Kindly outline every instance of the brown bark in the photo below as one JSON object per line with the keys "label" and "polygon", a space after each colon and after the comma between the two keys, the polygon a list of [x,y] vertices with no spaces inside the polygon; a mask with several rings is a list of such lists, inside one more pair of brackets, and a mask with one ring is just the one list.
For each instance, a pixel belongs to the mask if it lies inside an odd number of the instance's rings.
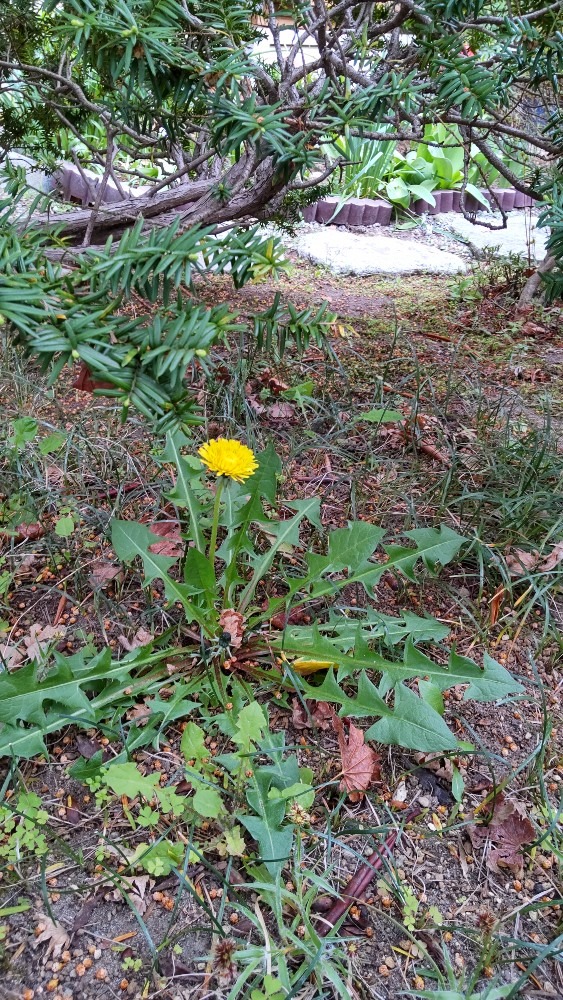
{"label": "brown bark", "polygon": [[534,298],[541,298],[542,275],[547,273],[554,269],[556,265],[556,260],[554,256],[548,254],[540,264],[537,269],[528,279],[521,293],[516,310],[520,311],[530,304]]}

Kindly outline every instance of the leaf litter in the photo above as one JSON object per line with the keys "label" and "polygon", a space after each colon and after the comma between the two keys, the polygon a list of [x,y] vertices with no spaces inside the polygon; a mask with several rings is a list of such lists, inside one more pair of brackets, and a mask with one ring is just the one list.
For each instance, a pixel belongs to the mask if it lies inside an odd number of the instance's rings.
{"label": "leaf litter", "polygon": [[[491,802],[492,814],[490,821],[484,824],[471,823],[467,829],[474,848],[485,848],[485,859],[489,869],[499,874],[508,869],[516,873],[521,871],[524,863],[524,854],[522,849],[535,841],[537,836],[536,829],[528,817],[526,805],[513,798],[508,798],[501,792]],[[484,811],[480,807],[479,814]]]}

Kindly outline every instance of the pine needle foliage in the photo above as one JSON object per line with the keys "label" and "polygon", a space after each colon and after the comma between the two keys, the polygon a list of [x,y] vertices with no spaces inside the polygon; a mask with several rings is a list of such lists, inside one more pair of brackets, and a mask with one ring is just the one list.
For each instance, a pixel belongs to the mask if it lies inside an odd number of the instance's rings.
{"label": "pine needle foliage", "polygon": [[[270,0],[39,0],[5,0],[0,6],[0,153],[4,199],[0,206],[0,312],[21,344],[57,376],[65,364],[84,363],[126,412],[134,405],[162,432],[198,419],[183,376],[192,365],[209,364],[210,350],[240,328],[227,310],[207,307],[198,296],[198,278],[205,272],[229,273],[236,285],[278,274],[283,266],[279,246],[259,233],[256,224],[270,218],[296,218],[299,202],[310,203],[316,185],[326,183],[343,160],[326,154],[342,134],[388,143],[425,141],[425,127],[440,122],[463,150],[466,181],[471,154],[478,150],[509,184],[547,204],[541,221],[552,229],[549,247],[555,267],[544,277],[551,299],[563,292],[562,138],[560,88],[563,69],[562,0],[540,5],[529,0],[440,0],[371,4],[340,0],[330,8],[313,0],[289,0],[281,10]],[[330,317],[307,312],[291,317],[276,305],[249,325],[249,334],[265,345],[323,339]],[[84,205],[63,208],[58,186],[44,192],[64,161],[75,166]],[[29,154],[46,177],[40,197],[31,198],[13,154]],[[143,299],[146,309],[126,309],[133,294]],[[84,169],[95,171],[95,181],[86,181]]]}

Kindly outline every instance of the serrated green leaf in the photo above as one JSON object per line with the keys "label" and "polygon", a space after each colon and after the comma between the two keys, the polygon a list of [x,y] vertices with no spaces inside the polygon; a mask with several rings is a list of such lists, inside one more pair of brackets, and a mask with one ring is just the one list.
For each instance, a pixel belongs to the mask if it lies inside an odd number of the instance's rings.
{"label": "serrated green leaf", "polygon": [[[515,680],[507,669],[500,664],[486,652],[483,658],[484,669],[477,678],[472,677],[469,685],[464,694],[464,700],[471,700],[486,702],[500,699],[512,695],[523,694],[525,690],[522,684]],[[459,657],[455,654],[456,659],[465,660],[463,657]]]}
{"label": "serrated green leaf", "polygon": [[139,555],[143,562],[145,581],[149,583],[156,578],[161,579],[164,583],[166,596],[169,600],[181,602],[188,619],[197,621],[207,631],[208,625],[206,617],[190,600],[191,593],[188,588],[171,577],[168,571],[178,560],[149,551],[149,546],[158,542],[159,537],[152,534],[146,525],[130,521],[112,520],[112,544],[117,556],[124,561],[129,562]]}
{"label": "serrated green leaf", "polygon": [[267,551],[254,557],[254,569],[252,577],[242,593],[238,607],[239,611],[244,612],[252,598],[258,584],[263,578],[273,562],[277,553],[283,545],[297,545],[299,541],[299,526],[304,518],[315,524],[319,523],[320,509],[320,500],[317,496],[304,501],[293,501],[288,505],[298,510],[295,516],[284,521],[277,522],[267,521],[267,531],[274,535],[274,541]]}
{"label": "serrated green leaf", "polygon": [[69,725],[95,725],[100,713],[124,698],[129,699],[131,692],[142,687],[145,694],[166,675],[166,669],[160,666],[157,672],[138,679],[132,678],[132,672],[149,664],[157,664],[169,658],[170,651],[151,652],[149,647],[137,650],[118,661],[112,661],[109,647],[91,659],[80,653],[70,657],[53,652],[54,663],[39,677],[40,667],[32,662],[11,674],[0,674],[0,755],[27,758],[46,752],[44,737]]}
{"label": "serrated green leaf", "polygon": [[201,816],[205,818],[217,818],[224,810],[221,797],[217,789],[209,785],[199,782],[194,795],[190,801],[195,811]]}
{"label": "serrated green leaf", "polygon": [[150,800],[155,796],[155,787],[160,778],[160,772],[155,772],[144,777],[133,762],[119,764],[112,764],[102,769],[103,781],[118,797],[123,795],[132,799],[139,795]]}
{"label": "serrated green leaf", "polygon": [[378,720],[365,734],[365,739],[372,739],[384,744],[401,746],[410,749],[422,751],[442,751],[455,749],[459,744],[439,714],[419,698],[403,684],[396,684],[395,689],[395,702],[393,712]]}
{"label": "serrated green leaf", "polygon": [[384,546],[389,558],[385,568],[400,569],[411,581],[416,582],[415,569],[417,563],[421,558],[426,568],[431,572],[435,574],[437,565],[446,565],[456,556],[467,539],[445,525],[441,525],[439,529],[429,528],[415,529],[405,532],[406,537],[412,538],[416,545],[416,549],[409,549],[405,547],[393,545]]}
{"label": "serrated green leaf", "polygon": [[205,744],[205,734],[202,728],[195,723],[190,721],[186,726],[182,734],[180,749],[185,761],[193,760],[200,762],[204,759],[209,757],[209,750]]}
{"label": "serrated green leaf", "polygon": [[337,529],[330,533],[328,541],[328,554],[332,567],[337,570],[348,568],[353,573],[358,569],[364,566],[366,562],[373,554],[385,534],[384,530],[367,522],[357,521],[359,522],[349,522],[346,528]]}
{"label": "serrated green leaf", "polygon": [[354,422],[358,422],[365,421],[376,424],[402,421],[406,419],[404,414],[396,410],[384,408],[374,409],[358,414],[354,418]]}
{"label": "serrated green leaf", "polygon": [[236,731],[232,739],[240,746],[242,751],[249,752],[253,745],[259,742],[265,729],[267,728],[267,720],[263,711],[258,702],[254,701],[242,709],[238,715],[236,723]]}

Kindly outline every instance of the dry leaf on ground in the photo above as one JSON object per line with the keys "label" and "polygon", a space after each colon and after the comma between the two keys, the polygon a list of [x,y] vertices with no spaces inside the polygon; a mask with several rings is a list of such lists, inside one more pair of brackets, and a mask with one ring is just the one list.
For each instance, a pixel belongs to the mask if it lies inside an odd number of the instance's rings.
{"label": "dry leaf on ground", "polygon": [[158,536],[163,540],[149,544],[149,551],[155,554],[159,554],[173,558],[177,558],[183,554],[185,543],[181,536],[181,531],[179,523],[175,520],[158,522],[148,525],[151,533]]}
{"label": "dry leaf on ground", "polygon": [[43,964],[51,957],[56,960],[63,951],[67,949],[70,942],[70,937],[61,924],[56,924],[47,916],[40,912],[35,913],[38,923],[32,945],[36,949],[41,943],[47,943],[47,947],[43,959]]}
{"label": "dry leaf on ground", "polygon": [[537,568],[540,556],[537,550],[530,552],[520,549],[512,549],[507,552],[505,556],[506,565],[512,577],[519,577],[525,575],[525,573],[533,571]]}
{"label": "dry leaf on ground", "polygon": [[527,551],[518,548],[506,551],[505,562],[511,576],[515,578],[521,577],[530,572],[552,572],[563,559],[563,541],[556,544],[550,553],[543,555],[537,550]]}
{"label": "dry leaf on ground", "polygon": [[154,637],[155,636],[142,627],[140,627],[131,640],[122,635],[118,637],[118,641],[125,650],[129,652],[144,646],[153,641]]}
{"label": "dry leaf on ground", "polygon": [[91,567],[91,571],[88,578],[90,585],[93,589],[101,589],[108,585],[115,578],[123,575],[122,571],[120,566],[103,560],[100,560],[93,563]]}
{"label": "dry leaf on ground", "polygon": [[15,567],[13,575],[13,584],[16,585],[23,581],[36,577],[37,573],[37,565],[39,558],[37,551],[26,554],[20,563]]}
{"label": "dry leaf on ground", "polygon": [[46,482],[47,486],[53,489],[60,488],[64,482],[64,471],[55,465],[47,465],[45,469]]}
{"label": "dry leaf on ground", "polygon": [[454,773],[452,760],[448,758],[439,756],[434,752],[416,752],[413,756],[417,764],[433,773],[451,784]]}
{"label": "dry leaf on ground", "polygon": [[539,566],[539,570],[542,572],[548,572],[554,570],[559,563],[563,561],[563,541],[561,541],[552,549],[551,553],[543,559]]}
{"label": "dry leaf on ground", "polygon": [[121,876],[120,881],[120,886],[123,891],[117,888],[107,895],[106,899],[112,899],[119,902],[123,902],[123,893],[124,891],[130,903],[141,917],[145,913],[149,905],[150,901],[146,896],[147,889],[152,889],[156,881],[146,874],[145,876],[132,876],[134,877]]}
{"label": "dry leaf on ground", "polygon": [[130,721],[134,721],[137,725],[142,726],[146,725],[151,714],[151,709],[145,703],[135,705],[126,711],[126,718]]}
{"label": "dry leaf on ground", "polygon": [[405,809],[407,804],[408,792],[406,781],[402,778],[394,790],[391,801],[391,806],[396,809]]}
{"label": "dry leaf on ground", "polygon": [[332,717],[334,710],[330,704],[325,702],[305,703],[307,709],[297,698],[293,698],[292,703],[292,724],[298,730],[307,728],[316,727],[326,731],[333,727]]}
{"label": "dry leaf on ground", "polygon": [[33,523],[23,523],[17,526],[15,530],[16,532],[16,541],[29,540],[35,540],[41,538],[45,532],[43,526],[38,522]]}
{"label": "dry leaf on ground", "polygon": [[2,644],[0,647],[0,662],[5,669],[11,671],[17,668],[23,661],[24,657],[20,651],[16,646],[9,644]]}
{"label": "dry leaf on ground", "polygon": [[341,790],[347,791],[351,800],[355,802],[359,801],[373,780],[379,778],[379,758],[373,749],[364,743],[364,732],[348,721],[348,739],[346,739],[344,722],[333,712],[332,721],[337,734],[342,764],[342,779],[340,785]]}
{"label": "dry leaf on ground", "polygon": [[229,645],[236,649],[240,648],[244,634],[244,615],[233,609],[224,609],[219,618],[219,624],[224,632],[230,636]]}
{"label": "dry leaf on ground", "polygon": [[63,626],[52,626],[48,625],[43,627],[38,624],[35,624],[30,627],[29,635],[23,638],[23,642],[26,647],[26,654],[29,660],[40,660],[45,652],[49,647],[54,639],[60,639],[64,637],[67,629]]}
{"label": "dry leaf on ground", "polygon": [[75,744],[78,751],[84,758],[91,759],[98,751],[102,750],[102,744],[95,740],[78,735],[76,738]]}
{"label": "dry leaf on ground", "polygon": [[537,838],[534,826],[527,816],[527,809],[523,804],[513,799],[508,799],[501,793],[492,801],[493,815],[488,825],[472,824],[467,828],[473,847],[478,848],[487,845],[486,861],[489,868],[500,874],[507,868],[515,872],[520,871],[523,861],[522,847],[533,842]]}
{"label": "dry leaf on ground", "polygon": [[270,407],[269,416],[272,420],[290,420],[294,417],[296,412],[294,407],[290,403],[284,402],[277,402]]}

